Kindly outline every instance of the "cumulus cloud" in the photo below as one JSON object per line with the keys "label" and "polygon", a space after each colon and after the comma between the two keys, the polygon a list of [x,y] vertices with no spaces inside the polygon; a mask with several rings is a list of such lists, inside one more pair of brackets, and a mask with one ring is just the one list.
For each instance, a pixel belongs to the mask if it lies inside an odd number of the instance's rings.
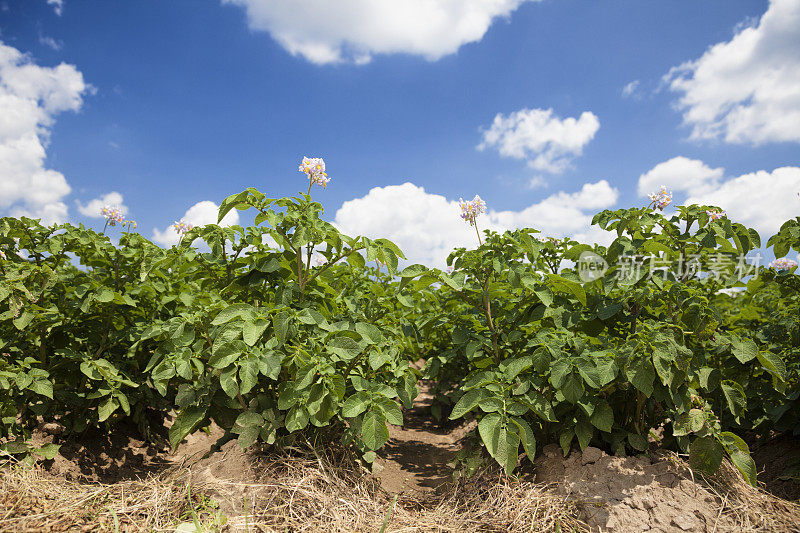
{"label": "cumulus cloud", "polygon": [[63,0],[47,0],[47,4],[53,6],[54,12],[59,16],[61,16],[63,11]]}
{"label": "cumulus cloud", "polygon": [[483,132],[483,139],[477,149],[496,148],[502,156],[527,160],[529,166],[534,169],[551,173],[561,173],[569,167],[573,159],[581,154],[584,146],[592,140],[600,126],[598,117],[589,111],[583,112],[578,119],[570,117],[562,119],[555,115],[552,109],[522,109],[506,116],[502,114],[496,115],[491,126]]}
{"label": "cumulus cloud", "polygon": [[233,4],[245,8],[250,28],[269,32],[276,41],[293,55],[299,55],[316,64],[348,62],[358,64],[368,63],[375,54],[405,53],[419,55],[433,61],[455,52],[464,44],[480,41],[495,19],[508,16],[527,0],[307,0],[296,0],[292,2],[276,2],[272,0],[221,0],[227,4]]}
{"label": "cumulus cloud", "polygon": [[800,167],[781,167],[771,171],[762,170],[734,177],[724,177],[724,168],[712,168],[697,160],[677,157],[660,164],[640,176],[638,191],[641,196],[645,196],[660,184],[666,185],[675,192],[676,201],[681,204],[716,205],[725,210],[731,219],[756,229],[764,242],[779,229],[783,222],[796,216],[800,209]]}
{"label": "cumulus cloud", "polygon": [[[198,202],[188,209],[180,220],[188,223],[194,226],[202,226],[210,224],[216,224],[218,216],[219,206],[213,202],[207,200]],[[180,240],[180,236],[170,225],[162,231],[157,228],[153,228],[153,241],[166,247],[178,244]],[[223,219],[220,224],[222,226],[229,226],[239,224],[239,215],[237,210],[231,210]]]}
{"label": "cumulus cloud", "polygon": [[724,173],[724,168],[711,168],[700,160],[678,156],[657,165],[639,177],[638,186],[638,193],[641,197],[655,191],[661,185],[666,185],[669,189],[689,192],[693,194],[704,194],[718,189],[720,181]]}
{"label": "cumulus cloud", "polygon": [[128,211],[128,207],[123,204],[123,194],[112,190],[112,192],[91,200],[84,205],[76,200],[76,204],[79,212],[85,216],[95,218],[103,218],[101,211],[104,206],[117,207],[123,215],[127,215]]}
{"label": "cumulus cloud", "polygon": [[[476,247],[475,230],[460,218],[458,202],[439,195],[427,193],[423,188],[411,183],[401,185],[372,188],[366,196],[345,202],[335,215],[335,223],[345,234],[387,238],[399,245],[411,263],[421,263],[442,269],[450,252],[456,247]],[[590,228],[591,219],[596,210],[610,206],[618,199],[618,192],[605,179],[595,183],[587,183],[576,193],[558,192],[520,211],[489,211],[478,219],[480,229],[499,231],[516,228],[531,227],[541,230],[545,235],[557,237],[571,236],[585,241],[608,242],[614,238],[596,227]]]}
{"label": "cumulus cloud", "polygon": [[72,191],[64,176],[55,170],[45,168],[46,149],[55,115],[65,111],[78,111],[82,104],[83,95],[92,88],[84,82],[82,74],[72,65],[62,63],[55,67],[41,67],[33,63],[30,58],[14,48],[0,43],[0,209],[13,216],[25,216],[41,218],[43,223],[48,224],[66,221],[68,210],[63,198]]}
{"label": "cumulus cloud", "polygon": [[756,24],[737,26],[737,33],[730,41],[718,43],[711,47],[699,58],[673,68],[664,78],[671,90],[681,94],[677,107],[682,110],[684,123],[692,127],[691,139],[722,139],[726,142],[756,145],[781,141],[800,142],[800,39],[800,0],[772,0],[767,10]]}

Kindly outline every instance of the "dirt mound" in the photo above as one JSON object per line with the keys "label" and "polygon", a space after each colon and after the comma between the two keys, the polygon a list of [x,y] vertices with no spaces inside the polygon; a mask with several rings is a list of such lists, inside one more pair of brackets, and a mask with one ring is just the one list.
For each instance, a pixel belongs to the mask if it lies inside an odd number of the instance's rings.
{"label": "dirt mound", "polygon": [[[680,533],[684,532],[785,531],[800,530],[800,507],[779,503],[760,492],[741,483],[731,483],[739,475],[729,475],[729,479],[702,483],[696,480],[686,463],[670,453],[656,453],[652,458],[644,455],[636,457],[609,456],[597,448],[588,447],[582,453],[574,452],[565,460],[558,445],[548,445],[535,463],[536,480],[553,484],[558,492],[579,506],[582,516],[593,530],[612,532],[647,532]],[[781,505],[782,513],[766,517],[758,507],[766,503]],[[720,488],[728,486],[727,494],[720,493]],[[746,507],[747,500],[751,500],[752,508]]]}

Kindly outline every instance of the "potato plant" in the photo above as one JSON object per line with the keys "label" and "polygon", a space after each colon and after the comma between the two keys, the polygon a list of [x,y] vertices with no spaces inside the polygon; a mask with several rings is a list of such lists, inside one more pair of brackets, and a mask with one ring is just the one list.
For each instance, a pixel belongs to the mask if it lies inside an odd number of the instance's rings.
{"label": "potato plant", "polygon": [[[411,408],[421,376],[433,382],[434,417],[477,418],[477,441],[510,474],[523,454],[532,460],[541,444],[557,442],[565,452],[594,444],[616,453],[643,453],[656,435],[664,446],[687,452],[694,469],[713,473],[727,454],[749,482],[755,483],[755,467],[743,437],[800,431],[800,297],[796,263],[783,257],[800,249],[800,218],[788,221],[767,244],[780,259],[758,273],[743,258],[761,248],[760,235],[710,206],[679,206],[670,217],[659,212],[672,200],[664,188],[648,207],[603,211],[592,222],[611,234],[609,246],[583,244],[571,239],[541,238],[536,229],[480,233],[476,219],[486,208],[480,197],[461,204],[463,217],[475,230],[478,248],[453,250],[445,272],[417,264],[397,269],[403,252],[387,239],[346,236],[322,218],[324,208],[310,196],[312,186],[329,183],[321,160],[305,158],[300,168],[309,178],[309,192],[275,200],[252,188],[226,198],[219,208],[219,222],[234,208],[255,215],[248,227],[176,223],[180,244],[164,250],[136,233],[116,209],[103,210],[109,223],[102,233],[69,224],[46,227],[31,219],[0,218],[0,454],[52,458],[58,447],[35,448],[28,443],[32,428],[43,422],[58,422],[68,439],[93,427],[109,431],[125,420],[151,440],[170,417],[169,442],[174,448],[189,434],[214,422],[245,449],[254,445],[283,445],[318,432],[340,436],[370,461],[388,439],[388,424],[403,424],[403,407]],[[116,244],[104,232],[121,227]],[[424,359],[422,372],[409,363]]]}

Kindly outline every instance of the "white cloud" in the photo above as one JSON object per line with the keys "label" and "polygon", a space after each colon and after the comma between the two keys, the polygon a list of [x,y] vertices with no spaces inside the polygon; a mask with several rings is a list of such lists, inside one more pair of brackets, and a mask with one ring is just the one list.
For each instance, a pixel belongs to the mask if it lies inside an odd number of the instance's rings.
{"label": "white cloud", "polygon": [[688,205],[693,204],[718,206],[726,211],[730,219],[756,229],[761,236],[764,244],[767,238],[774,234],[786,220],[796,217],[800,209],[800,167],[780,167],[771,172],[762,170],[735,177],[723,178],[724,169],[707,167],[702,161],[676,157],[653,168],[639,178],[639,195],[644,196],[655,188],[653,184],[664,184],[674,192],[678,203]]}
{"label": "white cloud", "polygon": [[692,127],[691,139],[722,139],[730,143],[749,143],[754,145],[781,141],[800,142],[800,0],[772,0],[768,9],[757,24],[737,27],[738,31],[730,41],[719,43],[709,48],[700,58],[673,68],[664,78],[671,90],[682,94],[677,105],[683,112],[684,123]]}
{"label": "white cloud", "polygon": [[63,11],[63,0],[47,0],[47,4],[53,6],[54,12],[59,16],[61,16]]}
{"label": "white cloud", "polygon": [[347,62],[358,64],[368,63],[375,54],[405,53],[420,55],[432,61],[454,53],[464,44],[480,41],[495,19],[508,16],[527,0],[296,0],[292,2],[277,2],[273,0],[221,0],[245,8],[250,29],[268,31],[277,42],[293,55],[301,55],[315,64]]}
{"label": "white cloud", "polygon": [[90,200],[85,206],[76,200],[78,211],[85,216],[95,218],[102,218],[103,216],[101,212],[102,208],[106,206],[117,207],[123,215],[127,215],[128,211],[128,207],[123,204],[123,194],[113,191],[98,198]]}
{"label": "white cloud", "polygon": [[51,37],[40,34],[39,37],[39,43],[50,48],[55,51],[59,51],[63,46],[63,41],[57,41]]}
{"label": "white cloud", "polygon": [[703,194],[717,189],[724,172],[724,168],[710,168],[702,161],[679,156],[658,164],[653,168],[639,177],[638,186],[638,194],[645,197],[662,185],[666,185],[668,189],[690,192],[697,194]]}
{"label": "white cloud", "polygon": [[[434,267],[444,268],[447,255],[456,247],[476,247],[475,229],[460,219],[458,202],[439,195],[426,193],[424,189],[411,183],[401,185],[372,188],[366,196],[345,202],[335,215],[335,223],[344,233],[352,236],[363,235],[373,238],[385,237],[399,245],[411,263],[421,263]],[[478,218],[479,228],[500,231],[516,228],[531,227],[541,230],[545,235],[558,237],[571,236],[585,241],[610,242],[609,234],[595,227],[590,228],[591,219],[596,210],[611,206],[617,199],[619,193],[603,180],[596,183],[587,183],[576,193],[559,192],[520,211],[489,211]]]}
{"label": "white cloud", "polygon": [[0,210],[7,210],[13,216],[25,216],[41,218],[44,224],[66,221],[68,210],[63,198],[72,191],[64,176],[55,170],[45,168],[46,148],[55,115],[65,111],[78,111],[81,107],[83,94],[92,88],[84,82],[82,74],[73,66],[63,63],[55,67],[41,67],[33,63],[30,58],[14,48],[0,43]]}
{"label": "white cloud", "polygon": [[[198,202],[188,209],[184,215],[180,220],[191,224],[194,226],[202,226],[210,224],[216,224],[218,216],[219,206],[213,202],[208,200]],[[170,225],[162,231],[157,228],[153,228],[153,241],[164,246],[168,247],[179,243],[180,237],[176,231]],[[222,226],[229,226],[239,224],[239,215],[237,210],[231,210],[223,219],[220,224]]]}
{"label": "white cloud", "polygon": [[637,98],[641,97],[638,91],[640,82],[637,78],[637,80],[632,81],[625,85],[622,90],[622,96],[627,98],[632,97]]}
{"label": "white cloud", "polygon": [[490,128],[483,132],[483,141],[477,148],[482,151],[488,147],[495,147],[502,156],[526,160],[531,168],[552,173],[561,173],[569,167],[573,159],[581,154],[584,146],[593,139],[600,126],[597,116],[587,111],[582,113],[578,119],[570,117],[562,119],[554,115],[552,109],[523,109],[505,116],[501,114],[496,115]]}

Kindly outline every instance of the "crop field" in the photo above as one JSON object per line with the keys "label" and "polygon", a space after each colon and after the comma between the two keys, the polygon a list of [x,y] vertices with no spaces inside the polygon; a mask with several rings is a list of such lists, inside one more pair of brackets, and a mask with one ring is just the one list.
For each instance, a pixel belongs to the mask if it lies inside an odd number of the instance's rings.
{"label": "crop field", "polygon": [[[532,228],[496,233],[480,229],[483,200],[461,201],[462,219],[475,230],[475,247],[454,249],[444,271],[417,264],[400,267],[404,254],[391,240],[347,236],[322,218],[323,206],[311,198],[312,186],[328,182],[308,161],[309,193],[275,200],[252,187],[221,202],[219,220],[234,209],[255,215],[253,226],[175,225],[182,241],[169,249],[156,246],[110,208],[104,232],[67,224],[46,227],[31,218],[0,218],[0,431],[5,493],[72,494],[72,510],[93,501],[97,530],[173,530],[180,521],[184,531],[225,529],[227,519],[248,514],[241,509],[223,509],[173,467],[148,481],[120,468],[113,485],[79,471],[68,486],[54,484],[51,465],[74,455],[78,445],[120,447],[122,435],[171,453],[207,442],[205,459],[222,449],[245,461],[254,488],[268,471],[273,479],[296,480],[271,489],[286,507],[258,526],[257,495],[250,497],[252,520],[238,525],[255,530],[301,530],[303,521],[291,523],[292,505],[325,500],[320,513],[338,509],[344,522],[315,526],[332,530],[449,530],[441,517],[465,512],[460,528],[501,531],[514,525],[532,530],[583,530],[588,519],[565,500],[528,481],[532,473],[544,480],[547,464],[634,466],[639,457],[673,457],[674,476],[703,480],[711,500],[732,485],[763,509],[773,507],[796,519],[800,472],[796,440],[800,433],[800,277],[789,255],[800,251],[800,217],[786,221],[777,235],[761,236],[713,206],[678,206],[668,218],[661,210],[672,200],[666,188],[653,194],[650,205],[597,213],[592,222],[615,237],[609,247],[547,237]],[[438,461],[451,465],[429,505],[392,500],[368,472],[392,471],[385,458],[406,456],[407,462]],[[780,499],[765,492],[754,448],[782,439],[791,451],[769,476],[785,488]],[[26,516],[53,517],[42,506],[25,510],[18,500],[0,506],[0,530],[21,529]],[[130,498],[160,486],[163,503],[151,494],[121,510],[108,503],[128,488]],[[781,522],[746,523],[751,530],[790,530],[791,519]],[[766,266],[753,260],[765,246],[779,259]],[[363,509],[336,503],[357,489]],[[488,501],[499,514],[490,520],[479,509]],[[746,527],[725,511],[729,531]],[[458,435],[430,432],[426,428],[458,428]],[[80,479],[97,482],[94,489],[76,485]]]}

